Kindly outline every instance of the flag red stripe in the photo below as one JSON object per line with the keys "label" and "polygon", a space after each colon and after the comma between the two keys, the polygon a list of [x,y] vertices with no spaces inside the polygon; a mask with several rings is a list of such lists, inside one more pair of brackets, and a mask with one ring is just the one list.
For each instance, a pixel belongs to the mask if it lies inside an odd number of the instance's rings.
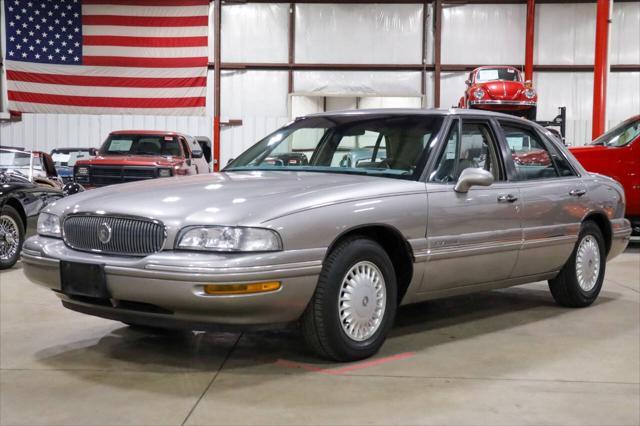
{"label": "flag red stripe", "polygon": [[83,0],[81,4],[92,5],[115,5],[138,6],[178,6],[176,7],[185,6],[204,6],[209,4],[209,0]]}
{"label": "flag red stripe", "polygon": [[69,96],[13,91],[8,91],[8,97],[10,101],[21,102],[72,106],[89,107],[122,108],[176,108],[205,107],[206,97],[165,98],[134,98],[100,97]]}
{"label": "flag red stripe", "polygon": [[151,88],[168,88],[191,87],[206,87],[206,77],[176,78],[148,78],[81,76],[23,72],[19,71],[7,70],[7,80],[35,83],[63,85],[84,86],[112,87]]}
{"label": "flag red stripe", "polygon": [[165,17],[132,16],[112,15],[82,15],[82,25],[97,25],[120,26],[158,27],[181,27],[204,26],[208,26],[208,16]]}
{"label": "flag red stripe", "polygon": [[208,37],[142,37],[120,36],[83,36],[83,41],[84,45],[106,46],[124,46],[147,47],[163,48],[164,47],[196,47],[200,46],[205,47],[208,45]]}
{"label": "flag red stripe", "polygon": [[167,58],[147,58],[125,57],[97,56],[83,56],[83,65],[100,66],[138,67],[147,68],[181,68],[202,67],[208,65],[208,57]]}

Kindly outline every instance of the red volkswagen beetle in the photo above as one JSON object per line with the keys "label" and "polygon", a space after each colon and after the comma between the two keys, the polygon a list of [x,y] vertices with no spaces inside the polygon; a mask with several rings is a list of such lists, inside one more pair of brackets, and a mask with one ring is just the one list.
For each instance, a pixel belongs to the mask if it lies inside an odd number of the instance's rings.
{"label": "red volkswagen beetle", "polygon": [[458,107],[463,108],[473,108],[497,111],[521,116],[535,121],[537,105],[537,92],[533,89],[530,81],[524,81],[522,74],[519,69],[509,66],[484,66],[475,69],[469,74],[469,78],[466,82],[467,86],[464,97],[460,99]]}
{"label": "red volkswagen beetle", "polygon": [[569,148],[574,155],[588,171],[599,173],[613,178],[620,182],[624,188],[626,197],[626,216],[632,223],[634,235],[640,235],[640,114],[624,121],[599,137],[586,146]]}

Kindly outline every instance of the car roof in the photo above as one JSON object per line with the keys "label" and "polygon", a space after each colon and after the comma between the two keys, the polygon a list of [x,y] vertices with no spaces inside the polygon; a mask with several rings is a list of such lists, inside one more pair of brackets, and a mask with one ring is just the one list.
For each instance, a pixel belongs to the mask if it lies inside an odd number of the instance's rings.
{"label": "car roof", "polygon": [[57,147],[52,149],[52,153],[54,151],[87,151],[96,149],[98,148],[92,147]]}
{"label": "car roof", "polygon": [[299,117],[299,119],[310,117],[354,116],[379,115],[416,115],[459,116],[480,116],[515,119],[523,121],[525,123],[533,123],[525,119],[512,115],[491,111],[487,111],[476,109],[450,108],[430,108],[426,109],[420,108],[379,108],[375,109],[344,110],[318,113]]}
{"label": "car roof", "polygon": [[518,68],[513,66],[507,65],[484,65],[486,66],[481,66],[474,69],[473,71],[484,69],[492,69],[501,68],[508,69],[512,69],[516,70],[520,72],[521,70]]}
{"label": "car roof", "polygon": [[145,135],[166,136],[178,136],[189,137],[188,135],[181,133],[173,131],[166,131],[144,130],[121,130],[117,131],[113,131],[109,134],[118,135]]}

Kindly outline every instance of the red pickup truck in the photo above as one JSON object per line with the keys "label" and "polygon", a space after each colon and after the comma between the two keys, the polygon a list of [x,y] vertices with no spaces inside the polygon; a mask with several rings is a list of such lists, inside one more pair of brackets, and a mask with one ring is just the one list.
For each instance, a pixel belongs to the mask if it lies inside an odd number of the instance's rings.
{"label": "red pickup truck", "polygon": [[571,152],[580,162],[586,170],[602,174],[614,178],[622,184],[626,197],[626,216],[632,223],[634,235],[640,235],[640,114],[624,121],[593,141],[587,146],[570,148]]}
{"label": "red pickup truck", "polygon": [[125,130],[111,133],[99,150],[96,157],[89,159],[77,161],[74,168],[74,177],[76,182],[88,188],[142,180],[166,177],[209,173],[209,165],[205,159],[204,153],[199,143],[191,136],[175,132],[153,131],[141,131]]}

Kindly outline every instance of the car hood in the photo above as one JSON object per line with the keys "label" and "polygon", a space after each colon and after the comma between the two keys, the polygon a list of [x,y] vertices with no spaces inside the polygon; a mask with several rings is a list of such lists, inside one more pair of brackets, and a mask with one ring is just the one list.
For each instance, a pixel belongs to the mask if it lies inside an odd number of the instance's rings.
{"label": "car hood", "polygon": [[183,160],[179,158],[157,156],[131,155],[126,156],[122,155],[112,155],[102,156],[103,155],[90,159],[76,161],[76,165],[97,165],[138,166],[161,166],[170,167],[181,163]]}
{"label": "car hood", "polygon": [[524,86],[521,82],[505,81],[494,81],[492,82],[482,83],[478,85],[483,88],[488,94],[492,99],[510,100],[517,99],[524,90]]}
{"label": "car hood", "polygon": [[606,147],[602,145],[592,145],[590,146],[570,147],[569,149],[573,155],[577,158],[584,155],[597,155],[607,151],[611,148]]}
{"label": "car hood", "polygon": [[167,226],[204,225],[210,224],[225,225],[258,225],[271,219],[307,209],[348,200],[355,200],[424,189],[424,183],[390,178],[330,173],[263,171],[218,173],[177,178],[165,178],[110,186],[81,193],[54,204],[48,209],[55,214],[88,213],[113,214],[146,217],[163,221]]}

